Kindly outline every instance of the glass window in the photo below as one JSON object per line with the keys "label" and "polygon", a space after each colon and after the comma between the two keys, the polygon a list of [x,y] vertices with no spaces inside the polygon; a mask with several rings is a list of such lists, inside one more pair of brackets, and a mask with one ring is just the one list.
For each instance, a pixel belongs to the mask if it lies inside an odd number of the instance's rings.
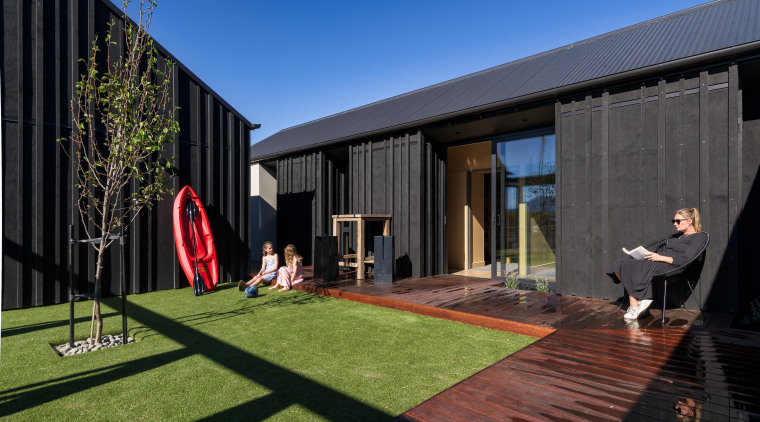
{"label": "glass window", "polygon": [[516,273],[520,279],[547,282],[555,281],[556,257],[555,235],[556,230],[555,155],[555,134],[547,134],[496,143],[497,164],[496,173],[497,192],[496,213],[496,276],[504,277],[511,272]]}

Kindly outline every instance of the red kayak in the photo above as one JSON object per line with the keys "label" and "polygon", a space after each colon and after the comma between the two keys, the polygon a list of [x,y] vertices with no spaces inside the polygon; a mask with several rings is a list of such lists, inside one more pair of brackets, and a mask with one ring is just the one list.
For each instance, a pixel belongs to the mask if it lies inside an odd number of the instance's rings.
{"label": "red kayak", "polygon": [[[213,291],[218,283],[218,265],[213,238],[205,209],[200,199],[190,186],[185,186],[178,194],[175,199],[173,211],[173,217],[175,240],[180,263],[191,285],[195,277],[195,257],[197,253],[197,262],[198,272],[203,281],[205,291]],[[186,201],[191,201],[196,205],[192,223],[187,211],[188,207],[193,207]],[[195,241],[195,251],[192,245]]]}

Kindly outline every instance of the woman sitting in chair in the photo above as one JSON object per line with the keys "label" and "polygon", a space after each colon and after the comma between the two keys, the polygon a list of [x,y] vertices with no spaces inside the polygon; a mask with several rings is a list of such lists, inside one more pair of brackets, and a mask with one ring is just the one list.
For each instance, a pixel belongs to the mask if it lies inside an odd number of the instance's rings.
{"label": "woman sitting in chair", "polygon": [[699,213],[696,208],[685,208],[676,212],[675,216],[672,221],[678,233],[674,234],[665,247],[660,253],[650,252],[645,255],[643,260],[638,260],[631,258],[614,261],[607,274],[611,276],[615,282],[622,282],[629,297],[630,306],[624,316],[625,320],[635,320],[647,310],[652,302],[652,279],[656,273],[661,273],[666,270],[676,268],[686,263],[698,254],[707,241],[707,237],[701,233],[701,226]]}

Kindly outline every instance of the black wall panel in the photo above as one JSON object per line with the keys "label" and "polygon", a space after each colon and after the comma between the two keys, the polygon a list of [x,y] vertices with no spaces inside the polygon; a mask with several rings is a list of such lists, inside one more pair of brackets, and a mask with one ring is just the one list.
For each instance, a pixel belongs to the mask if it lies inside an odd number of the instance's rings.
{"label": "black wall panel", "polygon": [[318,235],[331,234],[330,209],[329,197],[333,195],[334,186],[329,183],[330,179],[336,177],[334,168],[326,158],[324,152],[314,152],[301,155],[281,158],[277,163],[277,237],[275,247],[283,260],[283,249],[289,244],[295,245],[300,255],[304,256],[304,265],[313,264],[314,238]]}
{"label": "black wall panel", "polygon": [[[649,242],[674,231],[670,220],[677,209],[693,206],[699,208],[703,218],[703,229],[712,235],[706,263],[697,291],[700,300],[709,310],[736,313],[741,280],[739,274],[752,252],[738,247],[740,202],[755,200],[751,188],[741,186],[740,181],[755,179],[760,157],[755,146],[742,147],[740,86],[737,65],[705,68],[700,71],[560,100],[556,131],[558,137],[560,217],[560,264],[558,270],[558,293],[612,299],[623,296],[622,286],[612,284],[604,272],[612,260],[624,257],[620,247],[632,247]],[[693,308],[693,300],[686,304]]]}
{"label": "black wall panel", "polygon": [[[442,153],[432,144],[425,142],[421,133],[413,133],[351,145],[347,151],[331,152],[329,157],[322,151],[279,158],[277,162],[277,250],[281,253],[286,244],[293,243],[304,257],[307,265],[312,263],[314,236],[332,233],[332,214],[392,214],[391,233],[394,237],[395,268],[398,276],[423,276],[445,272],[445,251],[437,246],[444,243],[445,176],[446,171]],[[382,233],[382,225],[370,223],[367,229],[368,240]],[[348,249],[355,249],[355,228],[349,228]],[[366,245],[368,253],[372,253],[373,243],[369,240]]]}
{"label": "black wall panel", "polygon": [[350,205],[346,213],[377,214],[391,214],[391,233],[394,237],[395,266],[397,275],[417,277],[445,273],[445,252],[439,248],[444,243],[445,175],[444,155],[432,144],[425,141],[421,132],[390,137],[386,139],[368,141],[351,146],[348,174],[351,180]]}
{"label": "black wall panel", "polygon": [[[3,227],[3,309],[59,303],[68,300],[67,245],[69,224],[74,224],[74,238],[84,237],[72,192],[72,165],[55,140],[71,135],[70,104],[79,75],[85,71],[78,59],[87,56],[95,34],[103,38],[107,20],[115,17],[120,28],[120,11],[110,2],[103,0],[46,0],[40,1],[8,0],[3,2],[0,18],[2,22],[0,63],[2,91]],[[250,124],[190,71],[174,60],[173,99],[181,129],[174,143],[161,159],[174,160],[176,175],[173,181],[175,192],[189,183],[206,203],[220,256],[220,281],[238,279],[247,271],[248,243],[248,207]],[[174,247],[171,211],[173,198],[167,197],[151,210],[144,210],[129,230],[125,269],[130,293],[136,293],[187,286],[185,275],[179,268]],[[79,245],[75,250],[73,265],[75,287],[82,292],[92,291],[95,257],[91,250]],[[108,254],[103,281],[104,294],[119,294],[118,246],[113,246]],[[163,60],[171,55],[158,46]]]}
{"label": "black wall panel", "polygon": [[748,302],[760,296],[760,285],[757,281],[757,269],[755,256],[742,251],[753,251],[757,246],[757,241],[760,237],[760,225],[756,224],[756,219],[760,212],[760,81],[757,77],[760,73],[760,63],[755,63],[750,65],[740,66],[740,81],[742,89],[737,93],[741,95],[740,101],[741,109],[736,110],[741,116],[739,120],[742,124],[741,130],[737,133],[738,139],[736,147],[741,151],[741,158],[736,164],[742,170],[737,173],[741,208],[739,208],[738,221],[732,231],[732,237],[736,238],[738,244],[737,249],[742,252],[738,258],[739,279],[743,281],[737,294],[743,299],[739,303],[739,313],[743,315],[750,315],[751,311]]}

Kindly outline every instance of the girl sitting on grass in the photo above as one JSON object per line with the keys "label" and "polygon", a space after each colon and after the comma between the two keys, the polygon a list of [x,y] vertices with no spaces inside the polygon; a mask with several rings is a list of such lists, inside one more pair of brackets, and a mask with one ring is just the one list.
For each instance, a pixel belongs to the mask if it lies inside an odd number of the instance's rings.
{"label": "girl sitting on grass", "polygon": [[277,283],[269,288],[270,290],[281,286],[280,292],[290,290],[293,285],[303,281],[303,272],[302,257],[297,254],[296,247],[290,243],[284,251],[286,265],[280,268],[277,275]]}
{"label": "girl sitting on grass", "polygon": [[261,270],[249,281],[240,280],[238,284],[239,290],[242,291],[247,287],[252,286],[257,286],[265,281],[271,283],[277,275],[278,259],[278,255],[274,252],[272,243],[268,241],[263,244],[263,257]]}

